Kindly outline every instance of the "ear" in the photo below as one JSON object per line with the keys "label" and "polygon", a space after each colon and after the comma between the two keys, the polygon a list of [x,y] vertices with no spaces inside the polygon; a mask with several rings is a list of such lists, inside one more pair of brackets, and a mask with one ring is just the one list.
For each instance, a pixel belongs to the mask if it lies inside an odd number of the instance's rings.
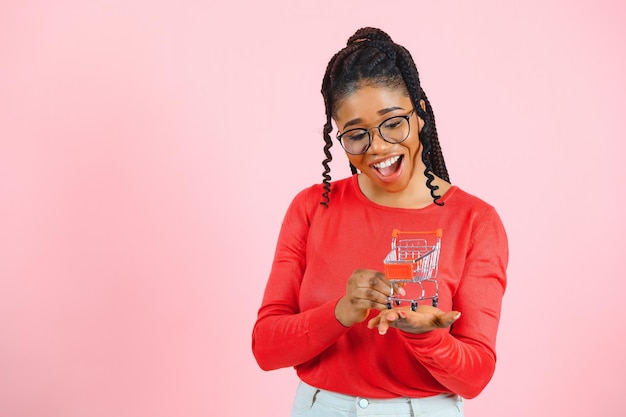
{"label": "ear", "polygon": [[[419,117],[420,116],[416,114],[416,115],[418,119],[418,133],[421,133],[422,129],[423,129],[424,123],[423,119]],[[422,110],[426,111],[426,107],[425,102],[424,100],[420,100],[420,106],[422,109]]]}

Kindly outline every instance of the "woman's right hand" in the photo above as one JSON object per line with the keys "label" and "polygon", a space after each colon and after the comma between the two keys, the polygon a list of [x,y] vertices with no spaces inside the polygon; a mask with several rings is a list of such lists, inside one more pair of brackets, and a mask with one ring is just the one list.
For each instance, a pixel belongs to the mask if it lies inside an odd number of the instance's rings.
{"label": "woman's right hand", "polygon": [[[352,274],[348,280],[346,287],[346,293],[338,302],[335,308],[335,315],[338,321],[347,328],[357,323],[364,321],[368,316],[371,309],[382,310],[387,309],[387,301],[391,291],[392,284],[388,282],[384,274],[378,271],[367,269],[357,269]],[[395,291],[401,294],[405,292],[402,288],[396,288]]]}

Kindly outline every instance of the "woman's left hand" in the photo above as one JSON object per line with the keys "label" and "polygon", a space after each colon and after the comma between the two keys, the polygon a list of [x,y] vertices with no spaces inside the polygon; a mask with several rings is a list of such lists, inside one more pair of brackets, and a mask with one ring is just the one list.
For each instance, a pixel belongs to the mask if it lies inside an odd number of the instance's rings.
{"label": "woman's left hand", "polygon": [[415,312],[408,307],[398,307],[383,311],[379,315],[368,322],[368,328],[372,329],[377,327],[380,335],[384,335],[390,327],[394,327],[406,332],[415,334],[419,334],[431,331],[438,328],[446,328],[452,325],[462,314],[457,311],[445,312],[435,307],[428,305],[419,305]]}

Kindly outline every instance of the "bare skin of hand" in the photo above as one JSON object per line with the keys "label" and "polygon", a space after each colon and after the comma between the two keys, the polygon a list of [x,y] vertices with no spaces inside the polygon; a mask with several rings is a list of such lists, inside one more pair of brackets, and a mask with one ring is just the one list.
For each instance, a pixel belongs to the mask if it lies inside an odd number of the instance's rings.
{"label": "bare skin of hand", "polygon": [[[368,316],[371,309],[381,310],[386,310],[387,300],[390,294],[392,284],[387,281],[385,275],[378,271],[366,269],[357,269],[351,275],[346,285],[346,293],[338,302],[335,308],[335,315],[338,321],[347,328],[357,323],[364,321]],[[394,291],[399,294],[405,294],[403,288],[397,287]]]}
{"label": "bare skin of hand", "polygon": [[368,322],[368,328],[372,329],[377,327],[380,335],[386,334],[389,328],[393,327],[409,333],[418,334],[425,333],[440,328],[446,328],[451,326],[462,314],[457,311],[445,312],[435,307],[428,305],[419,305],[415,312],[408,307],[400,307],[383,311],[379,315]]}

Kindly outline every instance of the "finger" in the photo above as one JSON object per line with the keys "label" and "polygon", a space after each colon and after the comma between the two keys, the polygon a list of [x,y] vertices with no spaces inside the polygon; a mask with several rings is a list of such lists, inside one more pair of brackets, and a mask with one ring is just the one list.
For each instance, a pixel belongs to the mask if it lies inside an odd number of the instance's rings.
{"label": "finger", "polygon": [[385,275],[381,272],[370,270],[359,270],[353,277],[354,281],[353,284],[353,288],[358,289],[372,289],[385,295],[389,294],[391,289],[391,285],[386,279]]}
{"label": "finger", "polygon": [[380,315],[373,318],[368,321],[367,326],[370,329],[372,329],[379,326],[380,320]]}
{"label": "finger", "polygon": [[404,283],[393,282],[392,287],[393,285],[393,293],[401,296],[405,296],[406,294],[406,292],[403,287],[404,287]]}
{"label": "finger", "polygon": [[383,273],[377,271],[369,282],[370,287],[375,289],[387,297],[391,292],[392,288],[392,284],[388,281]]}
{"label": "finger", "polygon": [[391,287],[389,285],[385,288],[371,281],[370,285],[366,286],[360,286],[353,290],[352,295],[355,302],[361,302],[369,308],[372,308],[380,310],[387,308],[388,299],[390,295],[390,291]]}
{"label": "finger", "polygon": [[[367,326],[369,329],[373,329],[377,327],[379,328],[379,333],[381,328],[381,323],[383,323],[383,321],[385,314],[386,313],[382,312],[379,315],[369,320]],[[385,320],[385,324],[383,324],[383,328],[384,328],[388,329],[389,325],[388,325]],[[386,330],[383,331],[386,332]]]}
{"label": "finger", "polygon": [[355,294],[351,299],[353,306],[358,309],[373,309],[381,311],[387,309],[387,296],[384,296],[374,291],[368,291],[363,294]]}
{"label": "finger", "polygon": [[383,312],[379,315],[380,319],[378,326],[378,330],[380,335],[385,335],[391,326],[394,321],[402,319],[399,311],[393,310],[389,310],[391,311]]}
{"label": "finger", "polygon": [[365,309],[375,309],[381,311],[387,308],[387,300],[388,296],[384,295],[373,289],[368,287],[369,288],[357,288],[352,291],[349,299],[353,308],[362,310]]}
{"label": "finger", "polygon": [[461,317],[461,313],[456,311],[452,311],[450,312],[444,313],[435,317],[434,324],[437,327],[442,328],[446,328],[452,325],[456,321]]}

